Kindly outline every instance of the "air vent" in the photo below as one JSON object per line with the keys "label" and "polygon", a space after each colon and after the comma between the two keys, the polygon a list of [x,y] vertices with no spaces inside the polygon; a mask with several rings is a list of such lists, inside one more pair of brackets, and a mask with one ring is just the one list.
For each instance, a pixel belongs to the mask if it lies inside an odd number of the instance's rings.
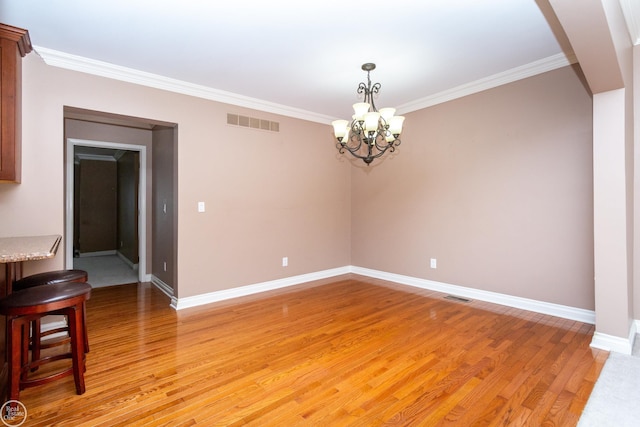
{"label": "air vent", "polygon": [[459,302],[467,303],[472,302],[470,301],[472,300],[461,297],[452,295],[447,295],[443,298]]}
{"label": "air vent", "polygon": [[279,132],[279,123],[277,122],[262,119],[251,117],[228,113],[227,116],[227,124],[237,126],[245,127],[262,130],[277,132]]}

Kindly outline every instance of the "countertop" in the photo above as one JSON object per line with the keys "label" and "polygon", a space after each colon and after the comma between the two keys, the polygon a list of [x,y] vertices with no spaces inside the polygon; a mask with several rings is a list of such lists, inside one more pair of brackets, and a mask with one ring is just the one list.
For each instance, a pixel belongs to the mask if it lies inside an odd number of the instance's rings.
{"label": "countertop", "polygon": [[0,263],[12,263],[25,261],[46,259],[54,257],[56,253],[61,240],[61,235],[45,235],[43,236],[2,237],[0,237]]}

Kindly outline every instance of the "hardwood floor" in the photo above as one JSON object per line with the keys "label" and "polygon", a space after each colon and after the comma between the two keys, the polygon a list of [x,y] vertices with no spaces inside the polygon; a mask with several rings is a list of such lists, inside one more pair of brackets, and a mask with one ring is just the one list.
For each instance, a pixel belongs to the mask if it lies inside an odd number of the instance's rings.
{"label": "hardwood floor", "polygon": [[21,392],[20,399],[28,408],[28,426],[194,426],[295,426],[374,426],[378,425],[419,426],[523,425],[575,426],[608,353],[589,348],[594,326],[481,302],[464,303],[445,299],[443,294],[397,286],[380,281],[352,276],[317,286],[308,286],[175,312],[170,306],[168,298],[148,283],[95,289],[87,306],[91,352],[87,355],[86,394],[76,396],[72,377]]}

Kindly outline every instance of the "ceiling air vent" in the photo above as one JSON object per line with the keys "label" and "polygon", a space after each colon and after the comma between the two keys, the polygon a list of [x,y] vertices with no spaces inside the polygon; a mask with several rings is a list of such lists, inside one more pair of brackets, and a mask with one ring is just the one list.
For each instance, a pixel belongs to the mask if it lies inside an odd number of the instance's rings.
{"label": "ceiling air vent", "polygon": [[279,123],[277,122],[262,119],[251,117],[241,115],[228,113],[227,116],[227,124],[237,126],[269,131],[279,132]]}

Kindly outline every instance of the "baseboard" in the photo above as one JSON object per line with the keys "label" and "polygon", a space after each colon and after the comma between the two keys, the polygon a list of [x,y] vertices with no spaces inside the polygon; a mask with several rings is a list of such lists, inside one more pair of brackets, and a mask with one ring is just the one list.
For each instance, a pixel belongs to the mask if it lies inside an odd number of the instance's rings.
{"label": "baseboard", "polygon": [[117,251],[116,254],[119,258],[133,270],[136,271],[138,271],[139,265],[137,264],[135,264],[130,260],[123,254],[119,251]]}
{"label": "baseboard", "polygon": [[493,303],[543,314],[574,320],[590,324],[595,324],[595,311],[518,297],[454,285],[354,266],[346,266],[333,269],[265,282],[188,297],[180,298],[172,297],[171,306],[177,310],[250,295],[341,275],[351,273],[424,289],[432,290],[440,292]]}
{"label": "baseboard", "polygon": [[595,313],[594,311],[519,297],[439,282],[359,267],[351,266],[352,273],[415,287],[463,297],[502,305],[548,315],[579,321],[584,323],[595,324]]}
{"label": "baseboard", "polygon": [[638,321],[636,320],[631,323],[628,338],[624,338],[610,335],[598,332],[595,332],[590,345],[591,347],[608,351],[612,351],[628,355],[632,354],[636,334],[638,330],[637,325]]}
{"label": "baseboard", "polygon": [[166,295],[173,299],[174,295],[174,290],[172,287],[161,280],[154,275],[150,275],[150,282]]}
{"label": "baseboard", "polygon": [[116,255],[118,251],[114,250],[109,250],[105,251],[99,251],[91,252],[79,253],[78,257],[92,257],[101,256]]}
{"label": "baseboard", "polygon": [[229,289],[189,297],[179,298],[172,298],[171,305],[174,309],[178,310],[226,300],[259,293],[283,288],[309,282],[328,278],[350,273],[350,266],[343,267],[290,277]]}
{"label": "baseboard", "polygon": [[[57,329],[67,328],[68,324],[65,316],[59,315],[44,316],[41,321],[41,332],[46,332]],[[43,341],[60,338],[68,336],[68,332],[57,332],[59,333],[52,334],[42,338]]]}

